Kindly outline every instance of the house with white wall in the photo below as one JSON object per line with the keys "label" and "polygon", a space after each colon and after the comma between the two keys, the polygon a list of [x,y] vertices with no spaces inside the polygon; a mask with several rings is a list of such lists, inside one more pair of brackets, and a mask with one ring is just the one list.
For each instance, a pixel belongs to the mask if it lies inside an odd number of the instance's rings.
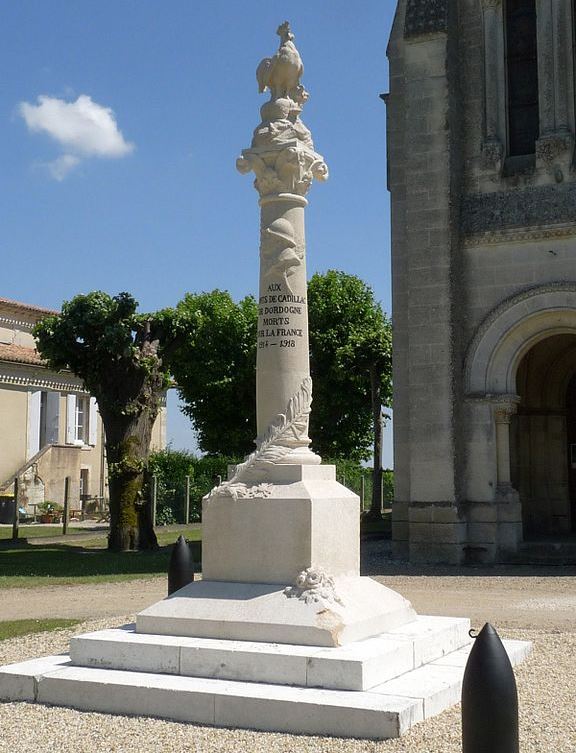
{"label": "house with white wall", "polygon": [[[19,478],[19,505],[31,513],[42,501],[63,502],[65,478],[70,477],[69,499],[71,510],[80,509],[83,501],[107,499],[107,482],[104,433],[95,398],[86,391],[81,380],[70,372],[56,372],[49,369],[36,351],[32,329],[41,318],[58,312],[0,297],[0,495],[11,495],[15,477]],[[152,433],[152,449],[160,449],[166,447],[166,410],[165,405],[160,412]],[[0,522],[2,518],[2,502],[0,497]]]}

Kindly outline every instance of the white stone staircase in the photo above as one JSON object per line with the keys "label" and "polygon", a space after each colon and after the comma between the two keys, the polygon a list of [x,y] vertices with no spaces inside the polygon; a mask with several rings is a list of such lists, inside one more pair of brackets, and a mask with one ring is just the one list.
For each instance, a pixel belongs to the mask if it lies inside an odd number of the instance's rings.
{"label": "white stone staircase", "polygon": [[[69,656],[53,656],[0,668],[0,699],[44,703],[107,713],[154,716],[184,722],[282,732],[378,739],[400,736],[416,723],[437,714],[460,700],[462,678],[470,647],[468,619],[420,616],[413,622],[375,637],[333,648],[143,634],[136,633],[133,626],[83,635],[72,639]],[[503,641],[513,665],[523,660],[530,652],[530,644],[522,641]]]}

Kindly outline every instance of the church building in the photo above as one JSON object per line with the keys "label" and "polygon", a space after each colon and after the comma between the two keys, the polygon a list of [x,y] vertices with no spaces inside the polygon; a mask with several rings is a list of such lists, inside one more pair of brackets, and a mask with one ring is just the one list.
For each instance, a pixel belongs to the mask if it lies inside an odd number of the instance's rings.
{"label": "church building", "polygon": [[576,543],[576,192],[575,123],[576,0],[399,0],[389,45],[390,91],[387,96],[388,184],[391,195],[394,362],[395,501],[393,509],[394,554],[415,562],[482,563],[525,559],[535,542]]}

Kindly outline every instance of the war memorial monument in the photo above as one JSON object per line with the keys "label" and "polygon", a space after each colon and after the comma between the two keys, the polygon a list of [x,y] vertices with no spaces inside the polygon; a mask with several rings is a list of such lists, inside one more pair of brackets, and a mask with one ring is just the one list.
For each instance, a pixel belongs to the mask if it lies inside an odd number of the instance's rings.
{"label": "war memorial monument", "polygon": [[[240,173],[254,173],[261,211],[259,313],[257,361],[257,438],[255,451],[202,501],[203,577],[137,614],[136,624],[72,638],[69,656],[53,656],[0,668],[0,699],[32,701],[110,713],[147,715],[211,725],[377,739],[399,736],[413,725],[457,702],[471,640],[469,619],[417,616],[409,602],[396,592],[359,573],[359,498],[335,480],[335,466],[325,465],[309,448],[308,425],[312,399],[309,359],[304,215],[311,183],[328,178],[328,169],[300,116],[308,95],[301,82],[303,66],[288,23],[279,26],[279,51],[259,64],[257,74],[260,91],[270,90],[251,144],[236,162]],[[530,646],[517,640],[505,642],[512,662],[521,661]]]}

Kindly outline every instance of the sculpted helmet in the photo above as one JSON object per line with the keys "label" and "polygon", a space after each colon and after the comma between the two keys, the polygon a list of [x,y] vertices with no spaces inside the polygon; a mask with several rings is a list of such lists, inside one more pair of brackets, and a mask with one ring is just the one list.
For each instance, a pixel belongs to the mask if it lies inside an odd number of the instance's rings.
{"label": "sculpted helmet", "polygon": [[286,242],[289,246],[294,247],[296,246],[296,242],[294,238],[294,232],[292,224],[287,220],[282,218],[278,218],[271,223],[265,230],[265,233],[281,239]]}

